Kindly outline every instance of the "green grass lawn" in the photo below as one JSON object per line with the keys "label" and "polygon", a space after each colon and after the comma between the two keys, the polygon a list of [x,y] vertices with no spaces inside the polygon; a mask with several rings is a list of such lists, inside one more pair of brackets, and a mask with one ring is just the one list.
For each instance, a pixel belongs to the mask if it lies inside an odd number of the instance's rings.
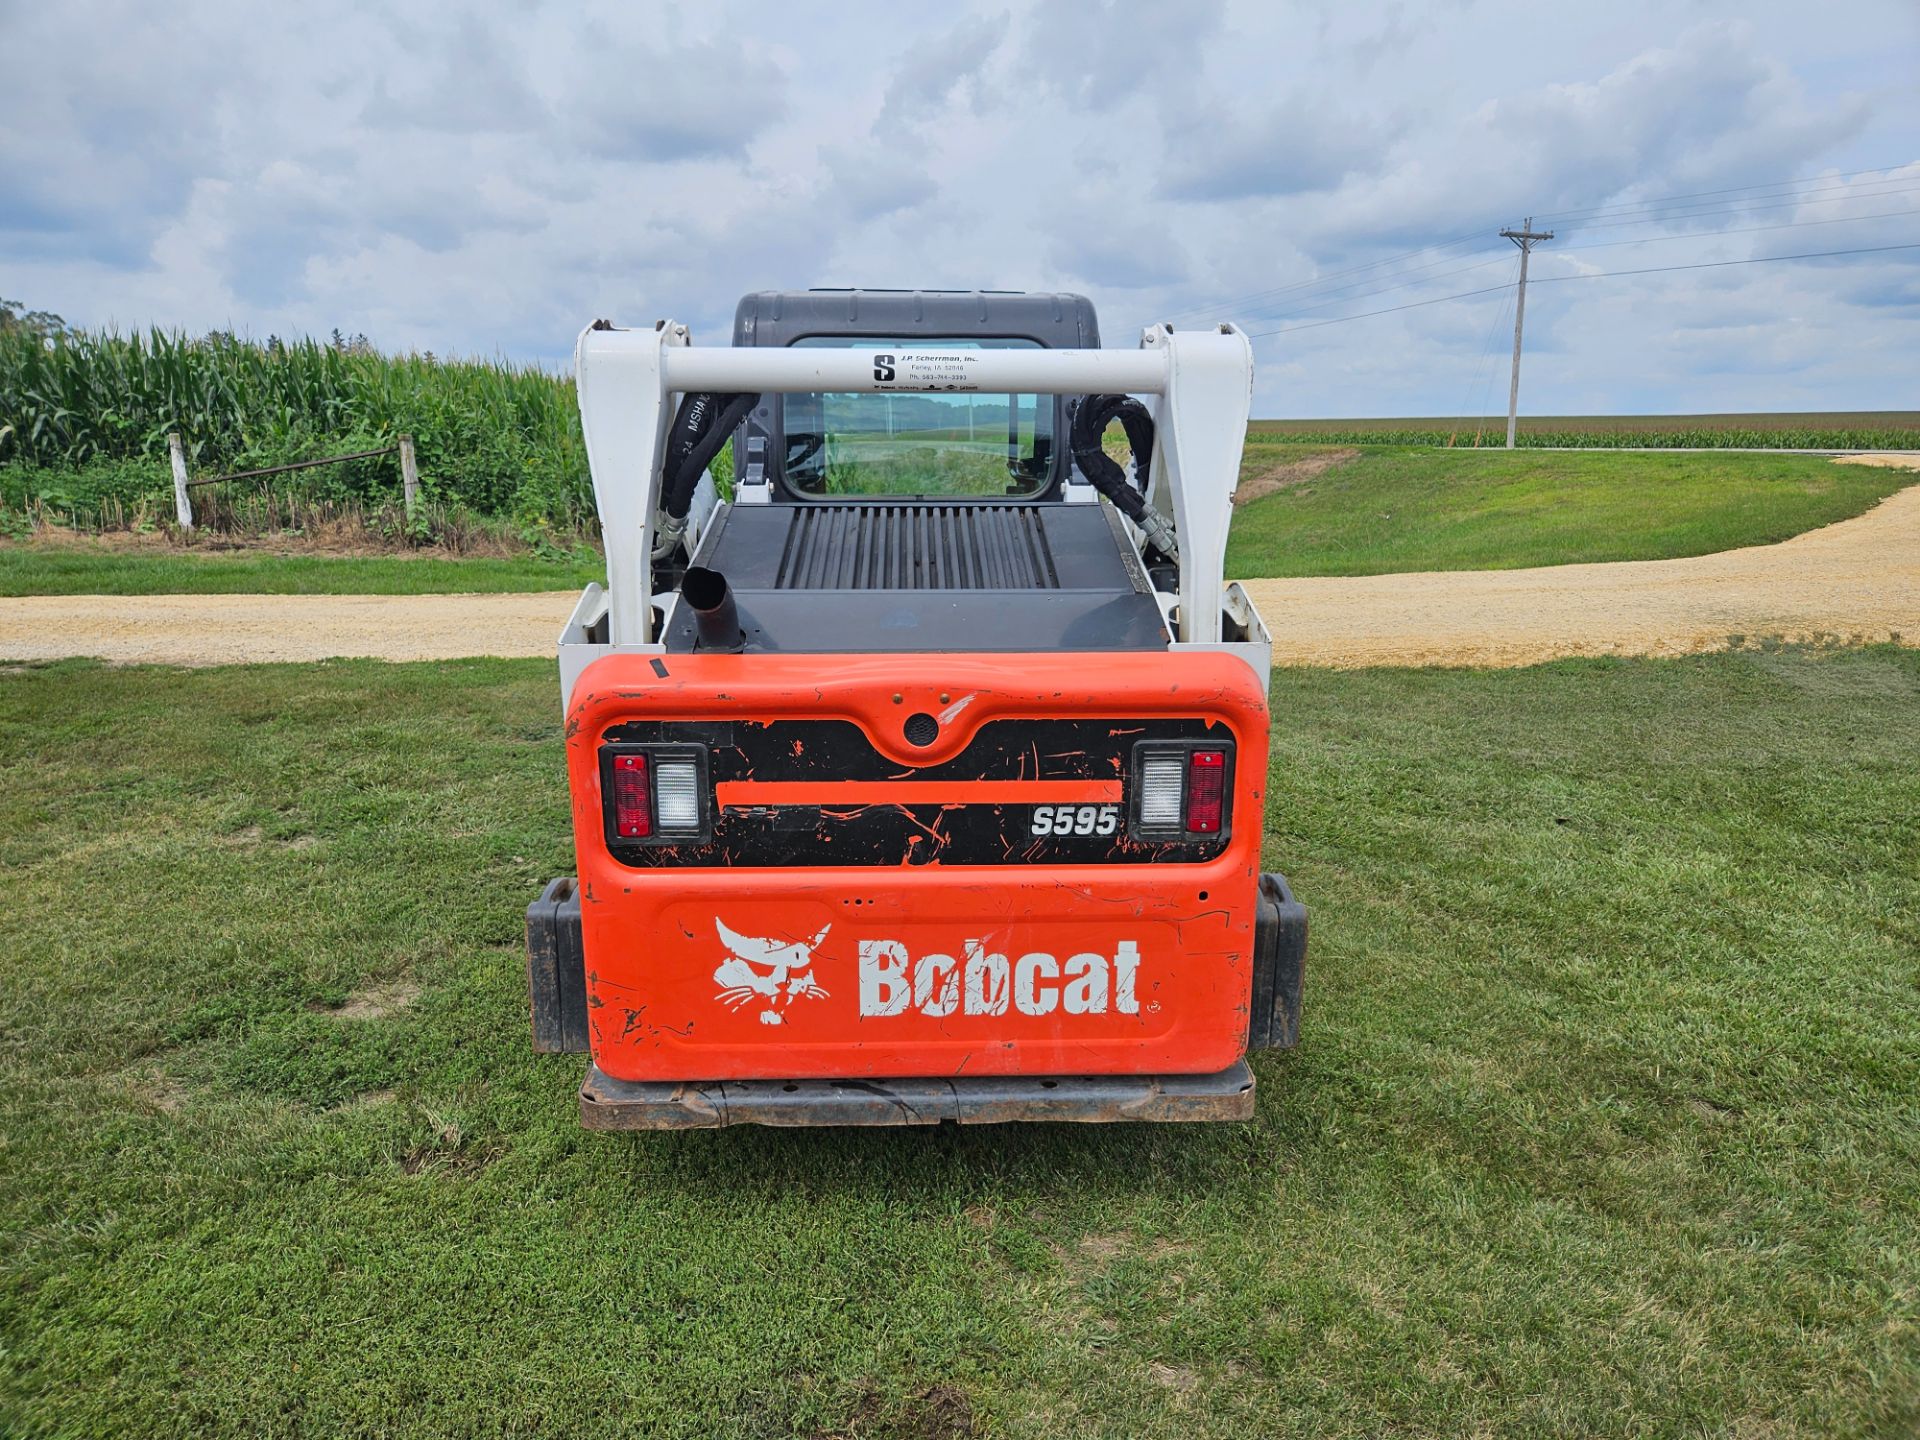
{"label": "green grass lawn", "polygon": [[[1456,451],[1373,446],[1351,459],[1238,509],[1226,557],[1228,576],[1353,575],[1415,570],[1500,568],[1603,560],[1670,558],[1780,540],[1861,512],[1915,479],[1914,472],[1847,465],[1807,456]],[[573,589],[604,576],[604,561],[588,551],[563,558],[334,557],[253,550],[217,553],[101,545],[0,542],[0,594],[319,593],[408,593]],[[1242,483],[1329,448],[1256,442],[1247,447]]]}
{"label": "green grass lawn", "polygon": [[[1640,446],[1705,448],[1755,446],[1826,449],[1920,448],[1920,411],[1796,412],[1602,416],[1522,416],[1517,423],[1517,442],[1522,446]],[[1317,420],[1253,420],[1249,428],[1251,437],[1339,443],[1427,444],[1470,443],[1477,432],[1495,443],[1504,442],[1504,423],[1498,419],[1422,418],[1396,417]]]}
{"label": "green grass lawn", "polygon": [[330,556],[253,550],[218,552],[122,548],[70,543],[0,543],[0,596],[71,594],[269,593],[276,594],[403,594],[571,590],[605,577],[604,561],[596,554],[582,553],[551,561],[531,554],[515,557]]}
{"label": "green grass lawn", "polygon": [[572,867],[552,666],[519,662],[159,670],[70,663],[0,673],[0,1430],[8,1435],[505,1434],[828,1436],[1907,1435],[1920,1425],[1920,773],[1914,768],[1920,653],[1878,650],[1558,664],[1519,672],[1279,672],[1268,854],[1315,910],[1303,1047],[1258,1059],[1259,1117],[1245,1126],[596,1136],[576,1128],[579,1057],[533,1057],[525,1021],[520,914],[539,881]]}
{"label": "green grass lawn", "polygon": [[[1673,558],[1777,541],[1860,513],[1917,478],[1912,471],[1837,464],[1820,457],[1779,455],[1504,452],[1365,447],[1358,457],[1237,509],[1226,558],[1229,577],[1381,574],[1407,571],[1506,568],[1594,561]],[[1259,443],[1247,446],[1242,484],[1271,468],[1327,449]]]}

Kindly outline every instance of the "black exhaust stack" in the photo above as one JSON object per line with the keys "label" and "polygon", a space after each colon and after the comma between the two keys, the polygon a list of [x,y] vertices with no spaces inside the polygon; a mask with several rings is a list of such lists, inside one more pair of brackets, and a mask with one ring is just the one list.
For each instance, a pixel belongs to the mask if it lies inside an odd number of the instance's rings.
{"label": "black exhaust stack", "polygon": [[740,652],[745,644],[734,597],[723,574],[703,566],[692,566],[683,574],[680,589],[682,600],[691,607],[696,621],[698,650]]}

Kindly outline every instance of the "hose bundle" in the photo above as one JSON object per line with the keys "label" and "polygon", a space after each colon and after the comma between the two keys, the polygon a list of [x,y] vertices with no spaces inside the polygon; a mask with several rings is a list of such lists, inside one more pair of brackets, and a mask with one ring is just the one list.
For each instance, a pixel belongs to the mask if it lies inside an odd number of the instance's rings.
{"label": "hose bundle", "polygon": [[685,396],[669,432],[664,465],[663,509],[669,520],[685,520],[700,477],[721,447],[759,401],[758,394],[698,392]]}
{"label": "hose bundle", "polygon": [[668,433],[664,462],[661,505],[653,542],[653,559],[658,562],[670,559],[684,538],[691,503],[701,475],[759,398],[758,394],[697,392],[685,395]]}
{"label": "hose bundle", "polygon": [[[1095,488],[1141,530],[1150,545],[1170,559],[1178,559],[1177,541],[1165,518],[1145,503],[1155,434],[1153,418],[1139,401],[1124,395],[1085,396],[1074,411],[1070,440],[1073,457],[1080,471]],[[1133,458],[1135,485],[1129,485],[1125,472],[1102,448],[1103,433],[1116,419],[1123,426]]]}

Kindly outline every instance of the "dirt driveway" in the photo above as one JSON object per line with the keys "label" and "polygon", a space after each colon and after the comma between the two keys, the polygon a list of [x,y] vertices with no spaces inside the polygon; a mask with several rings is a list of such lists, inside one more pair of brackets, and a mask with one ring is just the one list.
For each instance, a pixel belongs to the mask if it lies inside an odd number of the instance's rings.
{"label": "dirt driveway", "polygon": [[[1518,666],[1567,655],[1677,655],[1764,639],[1920,642],[1920,486],[1913,486],[1861,516],[1777,544],[1679,560],[1585,564],[1502,571],[1417,573],[1358,578],[1273,579],[1246,582],[1274,634],[1276,664]],[[576,596],[570,593],[400,596],[67,596],[0,599],[0,661],[95,656],[117,662],[198,665],[361,656],[400,660],[549,655]]]}
{"label": "dirt driveway", "polygon": [[1874,642],[1895,639],[1920,646],[1920,484],[1892,495],[1866,514],[1777,543],[1675,560],[1596,563],[1497,571],[1412,573],[1360,578],[1269,579],[1244,582],[1274,635],[1275,662],[1350,667],[1381,665],[1519,666],[1569,655],[1679,655],[1768,640]]}

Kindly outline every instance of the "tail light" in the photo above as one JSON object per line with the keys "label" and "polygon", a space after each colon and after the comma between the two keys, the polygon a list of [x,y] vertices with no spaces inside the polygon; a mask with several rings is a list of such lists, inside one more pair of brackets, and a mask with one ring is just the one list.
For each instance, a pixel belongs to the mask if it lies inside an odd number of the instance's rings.
{"label": "tail light", "polygon": [[1187,771],[1187,799],[1185,813],[1186,828],[1189,833],[1202,834],[1218,833],[1222,829],[1224,795],[1225,753],[1220,750],[1197,750],[1189,753]]}
{"label": "tail light", "polygon": [[1139,767],[1138,802],[1138,821],[1141,829],[1174,830],[1181,828],[1185,786],[1185,764],[1183,755],[1174,754],[1150,754],[1142,757]]}
{"label": "tail light", "polygon": [[614,814],[614,833],[621,839],[647,839],[653,830],[653,807],[651,795],[649,757],[643,753],[623,753],[613,757],[611,795]]}
{"label": "tail light", "polygon": [[698,745],[617,745],[602,747],[601,767],[607,839],[610,844],[664,844],[697,843],[710,839],[712,805],[706,748]]}
{"label": "tail light", "polygon": [[1146,839],[1196,839],[1224,835],[1229,826],[1232,747],[1215,742],[1196,744],[1142,742],[1135,750],[1131,812],[1133,832]]}
{"label": "tail light", "polygon": [[698,767],[691,759],[661,758],[656,767],[655,795],[656,813],[659,827],[663,833],[683,833],[700,829],[701,804]]}

